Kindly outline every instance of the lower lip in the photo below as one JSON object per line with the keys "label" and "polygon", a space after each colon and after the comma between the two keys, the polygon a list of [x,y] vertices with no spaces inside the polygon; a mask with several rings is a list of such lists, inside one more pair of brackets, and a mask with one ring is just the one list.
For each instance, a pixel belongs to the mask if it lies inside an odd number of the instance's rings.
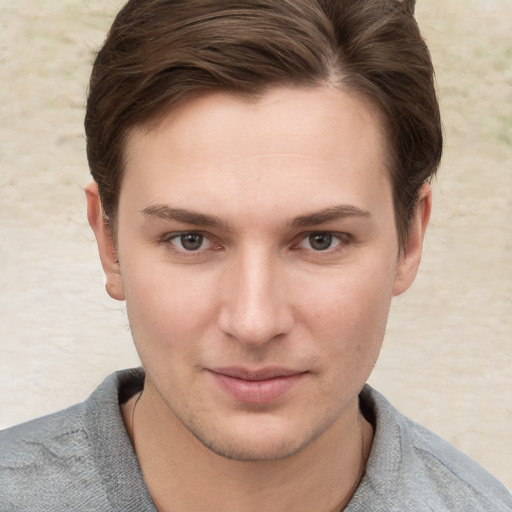
{"label": "lower lip", "polygon": [[276,401],[297,385],[305,375],[305,373],[294,374],[289,376],[283,376],[265,380],[252,381],[229,376],[219,373],[211,372],[218,383],[225,391],[238,401],[251,404],[268,404]]}

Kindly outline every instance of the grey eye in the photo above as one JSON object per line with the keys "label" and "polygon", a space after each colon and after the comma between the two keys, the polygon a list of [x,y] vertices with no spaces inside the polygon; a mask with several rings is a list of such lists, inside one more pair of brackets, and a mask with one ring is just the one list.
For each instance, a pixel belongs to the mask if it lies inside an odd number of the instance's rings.
{"label": "grey eye", "polygon": [[200,249],[203,243],[203,239],[204,239],[203,235],[195,233],[188,233],[180,235],[180,242],[183,248],[188,251],[194,251]]}
{"label": "grey eye", "polygon": [[315,250],[320,251],[326,250],[330,248],[332,244],[333,238],[332,234],[326,233],[314,233],[310,234],[308,238],[310,246]]}

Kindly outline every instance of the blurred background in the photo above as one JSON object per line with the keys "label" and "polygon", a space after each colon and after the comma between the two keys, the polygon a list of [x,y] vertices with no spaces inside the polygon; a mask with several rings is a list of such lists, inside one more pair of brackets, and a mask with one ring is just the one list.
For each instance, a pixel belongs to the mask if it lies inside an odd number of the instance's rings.
{"label": "blurred background", "polygon": [[[445,156],[434,189],[435,205],[419,278],[408,294],[395,299],[382,354],[370,382],[405,414],[422,423],[474,458],[512,490],[512,238],[512,0],[418,0],[417,17],[434,58],[446,138]],[[109,372],[138,364],[123,304],[110,300],[105,291],[94,239],[86,223],[83,187],[89,180],[82,123],[88,78],[93,57],[122,1],[95,0],[0,0],[0,390],[0,429],[84,400]]]}

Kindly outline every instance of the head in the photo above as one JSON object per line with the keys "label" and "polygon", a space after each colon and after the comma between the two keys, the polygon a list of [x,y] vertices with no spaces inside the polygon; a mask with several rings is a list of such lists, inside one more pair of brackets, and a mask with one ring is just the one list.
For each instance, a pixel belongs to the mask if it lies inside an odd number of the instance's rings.
{"label": "head", "polygon": [[318,1],[305,0],[187,1],[130,1],[117,17],[93,68],[86,123],[89,160],[95,184],[88,188],[89,220],[96,234],[111,296],[126,301],[133,337],[147,375],[144,396],[158,406],[159,424],[176,424],[175,435],[183,426],[214,453],[235,459],[258,460],[288,457],[337,431],[357,429],[357,397],[376,360],[382,341],[392,296],[403,292],[414,281],[430,207],[428,181],[440,162],[441,134],[430,59],[408,4],[388,0]]}

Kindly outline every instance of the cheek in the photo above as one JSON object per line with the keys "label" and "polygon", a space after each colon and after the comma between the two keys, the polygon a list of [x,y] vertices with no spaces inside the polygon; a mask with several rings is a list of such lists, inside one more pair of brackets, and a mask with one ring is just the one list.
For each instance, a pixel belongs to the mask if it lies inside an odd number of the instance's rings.
{"label": "cheek", "polygon": [[339,269],[317,282],[315,287],[297,286],[303,290],[302,310],[312,336],[320,343],[322,339],[329,343],[331,357],[348,361],[358,361],[364,364],[366,358],[369,365],[373,366],[381,346],[385,330],[391,302],[394,278],[394,262],[378,265],[361,263],[346,269]]}
{"label": "cheek", "polygon": [[316,396],[312,397],[312,403],[320,403],[328,397],[334,408],[345,405],[346,396],[356,396],[369,378],[379,355],[385,331],[391,298],[391,283],[383,283],[379,286],[373,281],[362,276],[352,276],[332,285],[324,301],[317,301],[308,325],[309,339],[315,339],[317,353],[321,353],[319,372],[324,376]]}
{"label": "cheek", "polygon": [[210,289],[212,285],[211,280],[189,279],[187,272],[179,271],[172,272],[168,265],[158,263],[141,270],[141,266],[128,267],[122,270],[128,315],[134,341],[140,353],[158,353],[163,356],[163,352],[180,347],[191,348],[194,344],[212,324],[215,308],[214,295]]}

